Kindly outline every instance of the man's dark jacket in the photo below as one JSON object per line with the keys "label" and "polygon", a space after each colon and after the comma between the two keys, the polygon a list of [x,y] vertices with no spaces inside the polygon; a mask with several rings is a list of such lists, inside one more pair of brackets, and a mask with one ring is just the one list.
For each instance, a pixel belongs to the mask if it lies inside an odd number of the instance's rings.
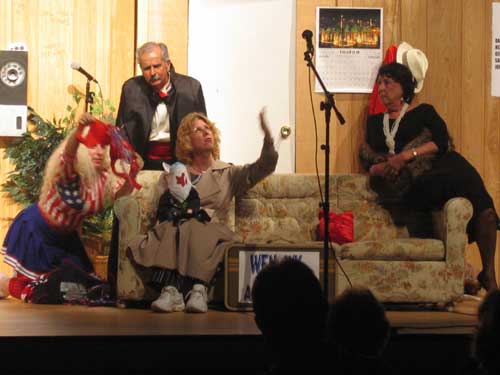
{"label": "man's dark jacket", "polygon": [[174,153],[177,131],[178,127],[184,116],[192,112],[201,112],[206,114],[205,102],[200,82],[191,77],[175,73],[173,65],[170,74],[172,88],[168,97],[163,99],[158,96],[142,76],[137,76],[129,79],[123,84],[116,122],[137,153],[144,159],[147,152],[152,119],[157,106],[161,100],[166,101],[170,122],[170,132],[172,148]]}

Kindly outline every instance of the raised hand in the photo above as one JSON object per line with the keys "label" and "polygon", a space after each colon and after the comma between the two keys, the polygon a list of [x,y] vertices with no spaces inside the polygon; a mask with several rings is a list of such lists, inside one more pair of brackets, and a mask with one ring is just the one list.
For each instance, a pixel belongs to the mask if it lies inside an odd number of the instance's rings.
{"label": "raised hand", "polygon": [[261,128],[264,133],[264,136],[265,140],[273,141],[273,138],[270,130],[267,121],[265,114],[265,107],[260,111],[259,116],[260,124]]}
{"label": "raised hand", "polygon": [[95,121],[96,121],[95,117],[88,113],[84,113],[78,118],[77,128],[75,132],[71,133],[66,142],[65,151],[66,154],[72,156],[76,155],[77,148],[81,138],[86,126]]}
{"label": "raised hand", "polygon": [[91,123],[96,121],[96,119],[94,116],[87,112],[84,112],[80,117],[78,121],[78,126],[80,129],[90,124]]}

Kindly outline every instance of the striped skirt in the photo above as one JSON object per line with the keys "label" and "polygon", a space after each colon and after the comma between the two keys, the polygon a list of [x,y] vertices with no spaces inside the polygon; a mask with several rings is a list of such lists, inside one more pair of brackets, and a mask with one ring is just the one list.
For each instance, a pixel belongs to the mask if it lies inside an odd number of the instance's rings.
{"label": "striped skirt", "polygon": [[1,251],[4,256],[4,262],[12,266],[17,273],[24,275],[31,279],[35,279],[39,276],[55,269],[67,258],[87,272],[93,272],[93,267],[87,255],[82,242],[77,232],[66,234],[59,233],[50,227],[40,212],[37,204],[33,204],[19,213],[11,225],[4,240]]}

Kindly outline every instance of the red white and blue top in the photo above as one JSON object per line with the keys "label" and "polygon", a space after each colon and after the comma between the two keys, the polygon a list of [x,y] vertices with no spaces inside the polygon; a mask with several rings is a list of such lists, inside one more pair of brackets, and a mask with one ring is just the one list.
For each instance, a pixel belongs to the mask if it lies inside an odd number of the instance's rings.
{"label": "red white and blue top", "polygon": [[[90,186],[85,186],[84,182],[80,179],[74,168],[75,157],[70,156],[62,152],[60,159],[60,173],[56,182],[45,196],[41,197],[38,204],[40,212],[49,225],[58,231],[64,232],[68,233],[79,229],[83,221],[86,217],[92,216],[103,210],[105,203],[104,199],[105,188],[110,176],[109,171],[101,171],[98,177],[97,183]],[[117,183],[113,190],[114,193],[121,188],[122,183]]]}

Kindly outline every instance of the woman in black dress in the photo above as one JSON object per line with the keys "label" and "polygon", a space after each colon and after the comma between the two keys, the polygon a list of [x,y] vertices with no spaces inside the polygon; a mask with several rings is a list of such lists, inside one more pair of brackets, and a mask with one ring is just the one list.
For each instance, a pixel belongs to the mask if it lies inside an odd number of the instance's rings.
{"label": "woman in black dress", "polygon": [[499,219],[494,207],[493,201],[486,189],[481,177],[474,167],[454,149],[445,123],[432,106],[428,104],[417,104],[413,101],[415,85],[415,80],[410,70],[404,65],[397,63],[385,64],[379,69],[377,81],[379,97],[387,109],[387,113],[370,116],[367,122],[366,143],[361,146],[360,157],[372,180],[382,182],[379,186],[393,187],[393,193],[406,204],[421,210],[429,210],[442,207],[447,200],[454,197],[464,197],[471,201],[473,208],[473,216],[467,227],[470,242],[476,241],[480,252],[483,268],[477,279],[487,291],[497,287],[494,265],[496,245],[496,232],[499,228]]}

